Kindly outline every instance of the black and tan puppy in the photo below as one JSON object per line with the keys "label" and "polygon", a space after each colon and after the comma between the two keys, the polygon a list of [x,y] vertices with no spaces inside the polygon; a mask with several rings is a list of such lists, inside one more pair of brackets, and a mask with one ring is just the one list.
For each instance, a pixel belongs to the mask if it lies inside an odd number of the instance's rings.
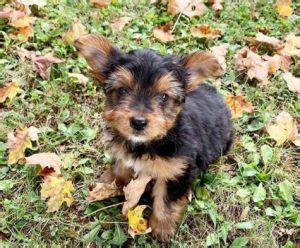
{"label": "black and tan puppy", "polygon": [[193,179],[211,163],[217,159],[229,149],[232,141],[232,127],[230,113],[221,96],[217,93],[215,88],[207,84],[201,84],[205,78],[219,75],[221,70],[218,62],[214,56],[207,52],[198,52],[185,56],[163,56],[152,50],[135,50],[125,54],[110,44],[106,38],[91,34],[81,37],[74,44],[82,56],[86,59],[95,79],[102,85],[106,96],[104,115],[108,123],[107,132],[111,138],[108,142],[108,146],[113,157],[113,172],[117,180],[125,185],[134,177],[141,174],[146,174],[152,177],[155,183],[152,190],[153,202],[153,212],[150,218],[150,224],[153,234],[163,241],[167,240],[174,234],[182,212],[187,202],[187,196]]}

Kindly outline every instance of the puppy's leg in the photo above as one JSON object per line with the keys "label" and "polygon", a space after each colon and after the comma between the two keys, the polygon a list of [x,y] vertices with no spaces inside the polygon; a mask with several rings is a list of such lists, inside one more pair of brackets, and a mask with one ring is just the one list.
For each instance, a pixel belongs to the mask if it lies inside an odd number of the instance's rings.
{"label": "puppy's leg", "polygon": [[182,195],[176,199],[170,199],[168,195],[167,182],[161,179],[157,179],[155,184],[153,188],[153,195],[154,199],[153,206],[153,212],[150,218],[150,226],[152,229],[152,234],[160,240],[166,242],[175,234],[176,228],[181,219],[183,211],[184,211],[185,207],[188,202],[188,190]]}

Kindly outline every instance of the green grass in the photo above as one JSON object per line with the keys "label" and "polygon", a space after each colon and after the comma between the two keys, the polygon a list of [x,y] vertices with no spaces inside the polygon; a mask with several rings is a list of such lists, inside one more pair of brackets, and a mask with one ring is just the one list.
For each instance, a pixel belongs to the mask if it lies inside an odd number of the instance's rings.
{"label": "green grass", "polygon": [[[78,17],[90,32],[95,32],[105,36],[120,48],[126,50],[150,47],[164,54],[180,54],[211,47],[223,43],[230,45],[226,60],[228,68],[218,88],[224,94],[243,94],[255,106],[255,114],[246,115],[234,121],[236,131],[235,136],[236,141],[230,153],[215,164],[203,175],[203,180],[197,179],[194,183],[195,195],[174,238],[170,243],[170,247],[203,247],[209,243],[216,247],[229,247],[233,242],[250,247],[295,247],[300,223],[298,207],[300,199],[298,182],[298,193],[295,186],[299,178],[299,152],[290,142],[277,148],[263,127],[283,109],[299,120],[300,105],[297,95],[289,91],[286,84],[278,73],[270,78],[270,84],[263,88],[234,70],[234,54],[248,44],[245,37],[254,36],[260,28],[266,30],[268,35],[282,39],[289,32],[299,33],[299,3],[293,4],[294,14],[287,19],[277,17],[274,4],[267,1],[244,1],[225,4],[219,15],[208,8],[202,16],[190,19],[181,14],[173,31],[177,41],[166,44],[161,43],[152,37],[152,29],[157,25],[171,21],[175,23],[178,17],[167,14],[167,6],[160,4],[150,4],[146,1],[115,1],[104,9],[93,8],[86,0],[73,1],[65,0],[58,4],[50,3],[35,14],[37,18],[34,27],[34,37],[20,46],[44,54],[54,52],[57,57],[64,59],[64,63],[52,66],[50,79],[46,82],[33,72],[29,61],[20,62],[15,48],[20,45],[8,35],[12,30],[4,19],[0,19],[0,85],[15,79],[20,85],[21,91],[10,104],[2,105],[0,109],[0,183],[8,183],[7,189],[0,191],[0,246],[50,245],[86,246],[90,241],[101,247],[112,247],[124,241],[123,245],[138,247],[160,247],[160,243],[152,239],[150,235],[144,235],[131,239],[127,233],[127,225],[121,214],[120,199],[116,198],[89,204],[86,200],[89,187],[97,182],[107,162],[107,156],[103,148],[101,133],[104,127],[104,121],[102,116],[103,96],[99,88],[89,76],[89,82],[83,85],[67,77],[70,72],[88,75],[85,61],[77,55],[75,48],[64,44],[61,39],[74,18]],[[8,153],[6,143],[8,130],[32,126],[40,128],[39,146],[32,150],[27,150],[26,155],[42,152],[55,152],[64,159],[63,175],[74,183],[74,202],[69,209],[65,206],[55,213],[46,213],[46,202],[40,199],[41,177],[37,175],[38,168],[16,164],[7,166]],[[202,23],[222,29],[222,36],[218,41],[192,38],[189,31],[191,26]],[[132,17],[131,23],[119,32],[112,32],[111,21],[122,16]],[[297,60],[290,69],[295,75],[297,70]],[[291,193],[293,201],[286,200]],[[256,19],[253,13],[260,13]]]}

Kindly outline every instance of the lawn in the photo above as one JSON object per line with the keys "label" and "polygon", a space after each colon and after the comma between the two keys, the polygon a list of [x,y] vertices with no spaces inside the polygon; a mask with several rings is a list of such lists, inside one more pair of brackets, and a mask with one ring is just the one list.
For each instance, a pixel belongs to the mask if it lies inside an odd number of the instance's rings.
{"label": "lawn", "polygon": [[[267,82],[250,76],[246,69],[237,71],[235,55],[244,47],[256,47],[257,57],[264,54],[275,55],[274,48],[252,40],[259,32],[282,41],[289,34],[300,35],[300,2],[290,4],[294,12],[286,17],[280,16],[273,1],[225,1],[221,10],[215,11],[208,3],[200,15],[191,18],[182,13],[170,14],[166,3],[151,3],[145,0],[116,0],[104,7],[95,6],[87,0],[50,0],[42,7],[30,6],[31,14],[35,18],[30,27],[32,33],[25,42],[23,35],[12,35],[21,27],[10,25],[8,18],[0,18],[0,91],[13,81],[17,89],[12,98],[0,101],[0,246],[26,246],[47,245],[103,247],[162,247],[161,243],[147,234],[131,238],[127,232],[128,223],[121,213],[123,197],[116,197],[101,201],[90,202],[86,199],[90,190],[99,180],[101,174],[110,162],[110,155],[104,150],[102,132],[105,126],[102,112],[104,95],[89,73],[84,59],[78,55],[70,37],[65,35],[71,24],[79,20],[87,32],[97,33],[106,37],[114,44],[125,51],[142,48],[151,48],[163,54],[185,54],[193,51],[209,49],[227,43],[226,71],[218,80],[208,80],[225,96],[243,96],[244,106],[237,106],[239,113],[233,120],[235,128],[235,142],[230,152],[194,181],[194,192],[175,237],[170,242],[170,247],[299,247],[300,206],[299,169],[300,152],[292,138],[276,143],[266,128],[274,123],[275,117],[283,111],[289,114],[287,118],[293,118],[293,125],[300,120],[300,109],[299,94],[289,88],[282,76],[285,70],[277,69],[267,75]],[[22,130],[34,126],[38,131],[38,139],[33,139],[23,155],[27,157],[34,154],[48,152],[57,154],[62,161],[61,174],[64,182],[71,182],[74,188],[72,192],[73,201],[69,207],[65,203],[55,211],[49,212],[48,200],[41,197],[41,188],[45,182],[39,166],[24,164],[24,159],[10,160],[8,137],[13,130]],[[206,24],[220,31],[215,37],[195,37],[190,30],[199,24]],[[33,62],[36,57],[51,53],[55,58],[48,74]],[[300,77],[299,49],[295,48],[297,55],[291,55],[289,70],[296,77]],[[167,24],[162,31],[171,41],[163,41],[153,35],[153,29]],[[121,17],[128,17],[126,25],[117,28],[112,24]],[[0,0],[1,5],[24,11],[20,5]]]}

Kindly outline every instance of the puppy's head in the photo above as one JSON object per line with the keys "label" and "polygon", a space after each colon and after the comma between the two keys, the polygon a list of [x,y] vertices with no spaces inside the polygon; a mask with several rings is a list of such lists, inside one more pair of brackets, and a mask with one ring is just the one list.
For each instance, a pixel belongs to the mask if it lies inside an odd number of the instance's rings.
{"label": "puppy's head", "polygon": [[85,58],[95,79],[102,85],[106,96],[105,117],[112,129],[129,141],[135,143],[145,143],[163,138],[174,125],[177,117],[182,108],[186,94],[194,90],[206,78],[219,75],[221,71],[221,67],[215,57],[209,53],[205,52],[197,52],[183,57],[173,56],[163,56],[151,50],[137,50],[127,53],[123,53],[108,42],[106,38],[91,34],[83,36],[76,40],[75,45],[80,54]]}

